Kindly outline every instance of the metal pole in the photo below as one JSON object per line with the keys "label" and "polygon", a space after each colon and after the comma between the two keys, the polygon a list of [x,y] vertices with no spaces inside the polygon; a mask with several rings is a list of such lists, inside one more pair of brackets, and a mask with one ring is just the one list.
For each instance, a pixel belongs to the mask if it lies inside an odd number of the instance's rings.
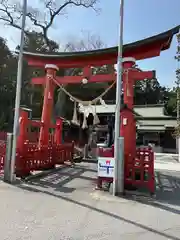
{"label": "metal pole", "polygon": [[180,104],[179,91],[179,79],[177,82],[177,122],[179,122],[180,118],[179,110],[180,108]]}
{"label": "metal pole", "polygon": [[13,137],[12,133],[7,133],[6,149],[5,161],[4,166],[4,181],[6,182],[10,182],[10,175],[11,177],[10,170],[11,159],[12,143],[12,135]]}
{"label": "metal pole", "polygon": [[[178,74],[177,77],[177,82],[176,80],[177,88],[176,87],[177,95],[177,125],[179,129],[180,117],[180,110],[179,112],[180,108],[180,97],[179,90],[180,78]],[[179,133],[176,140],[177,141],[178,149],[178,162],[180,162],[180,138]]]}
{"label": "metal pole", "polygon": [[119,137],[118,140],[118,149],[120,149],[120,151],[118,151],[118,155],[119,159],[118,157],[117,170],[118,170],[117,177],[118,175],[117,180],[117,193],[123,193],[124,189],[124,149],[123,151],[124,147],[124,139],[123,137]]}
{"label": "metal pole", "polygon": [[[123,41],[123,28],[124,8],[124,0],[121,0],[120,9],[120,15],[119,34],[118,51],[117,68],[117,72],[116,91],[116,102],[115,121],[115,137],[114,148],[115,154],[114,152],[115,161],[114,170],[113,189],[113,195],[115,196],[118,190],[118,194],[119,193],[123,193],[124,189],[123,188],[124,184],[121,184],[121,186],[119,186],[118,185],[119,189],[117,189],[117,183],[119,182],[118,179],[119,178],[118,174],[120,174],[118,170],[118,161],[123,161],[123,159],[119,159],[120,156],[119,153],[124,150],[122,148],[118,148],[119,144],[120,130],[120,114],[121,102],[122,82],[122,61]],[[121,180],[124,181],[121,176],[120,178]],[[124,164],[119,164],[119,166],[122,165]],[[121,171],[122,173],[122,168]]]}
{"label": "metal pole", "polygon": [[25,27],[26,18],[27,10],[27,0],[23,0],[23,10],[22,23],[21,38],[20,43],[20,47],[18,63],[17,77],[16,90],[15,110],[14,118],[13,135],[13,144],[12,148],[11,165],[11,172],[10,181],[12,182],[14,178],[15,161],[16,157],[16,144],[18,131],[19,121],[19,114],[20,104],[21,94],[22,76],[23,58],[24,39]]}

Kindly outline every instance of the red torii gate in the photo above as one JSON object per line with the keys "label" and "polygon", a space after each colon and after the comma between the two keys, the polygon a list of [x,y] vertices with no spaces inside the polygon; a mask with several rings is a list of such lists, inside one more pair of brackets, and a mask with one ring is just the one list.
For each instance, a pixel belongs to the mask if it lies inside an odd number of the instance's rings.
{"label": "red torii gate", "polygon": [[[48,144],[48,130],[50,125],[53,103],[53,99],[55,84],[53,80],[54,78],[59,83],[57,84],[80,83],[84,77],[88,80],[88,83],[97,82],[108,82],[116,79],[116,74],[98,75],[92,75],[91,66],[98,66],[106,64],[116,64],[117,58],[117,47],[105,49],[85,52],[51,54],[30,53],[26,52],[24,53],[29,65],[39,67],[46,67],[46,77],[32,78],[32,84],[45,84],[43,109],[42,113],[41,122],[44,124],[41,128],[39,142],[41,144]],[[132,68],[136,60],[140,60],[152,57],[159,56],[161,51],[169,48],[170,46],[173,35],[178,32],[179,26],[166,32],[131,44],[123,45],[123,57],[125,57],[123,65],[124,72],[123,75],[123,85],[125,92],[124,97],[124,101],[127,105],[129,109],[133,109],[133,84],[138,80],[150,79],[154,77],[154,71],[149,71],[141,72],[136,69]],[[133,114],[129,112],[127,115],[126,110],[122,116],[123,119],[128,119],[127,124],[121,124],[121,131],[125,139],[125,155],[129,155],[134,156],[136,147],[136,127]],[[69,76],[57,77],[56,73],[59,68],[74,68],[77,67],[83,67],[83,76]],[[59,124],[62,125],[62,120],[59,119]]]}
{"label": "red torii gate", "polygon": [[[77,83],[81,83],[83,78],[85,78],[90,82],[102,82],[104,78],[108,82],[116,80],[116,74],[98,75],[92,75],[92,70],[90,66],[83,69],[83,76],[73,76],[57,77],[55,72],[59,69],[56,65],[48,64],[45,66],[46,70],[46,78],[42,77],[32,79],[33,84],[45,84],[44,96],[44,100],[41,121],[44,124],[41,128],[40,133],[39,144],[48,144],[48,139],[49,127],[51,123],[51,116],[53,109],[53,100],[54,90],[56,85],[53,80],[54,79],[60,84]],[[152,79],[154,76],[154,71],[148,71],[140,72],[132,66],[135,64],[135,59],[131,58],[124,58],[123,63],[123,67],[124,71],[123,76],[124,101],[124,103],[127,104],[128,109],[133,110],[133,101],[134,95],[133,86],[136,80]],[[125,141],[124,145],[125,147],[125,153],[131,153],[132,156],[136,149],[136,124],[134,120],[134,116],[132,112],[126,116],[126,111],[122,111],[122,115],[123,119],[128,118],[128,124],[121,124],[121,133],[123,137],[124,135]],[[60,118],[58,122],[61,122]],[[132,152],[131,148],[133,150],[133,154]]]}

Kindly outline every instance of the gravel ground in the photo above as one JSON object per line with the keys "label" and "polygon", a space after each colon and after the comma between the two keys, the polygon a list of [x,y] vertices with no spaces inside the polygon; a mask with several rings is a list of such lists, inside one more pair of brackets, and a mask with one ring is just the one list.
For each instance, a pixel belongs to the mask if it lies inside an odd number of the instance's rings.
{"label": "gravel ground", "polygon": [[92,240],[100,240],[147,239],[165,239],[180,240],[180,173],[176,172],[156,172],[157,190],[157,196],[154,200],[147,197],[135,196],[128,199],[123,198],[113,197],[106,193],[93,190],[95,186],[96,170],[93,164],[80,164],[73,168],[62,169],[40,179],[32,180],[27,183],[18,183],[13,186],[0,181],[0,201],[1,205],[0,212],[0,240]]}

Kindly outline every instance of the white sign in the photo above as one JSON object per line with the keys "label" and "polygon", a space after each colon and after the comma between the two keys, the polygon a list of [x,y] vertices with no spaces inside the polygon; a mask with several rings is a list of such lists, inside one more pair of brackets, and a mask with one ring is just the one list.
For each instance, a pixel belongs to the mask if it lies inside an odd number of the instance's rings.
{"label": "white sign", "polygon": [[104,177],[113,178],[114,176],[114,158],[108,157],[98,157],[98,176],[100,177]]}
{"label": "white sign", "polygon": [[123,118],[123,125],[127,125],[127,118]]}

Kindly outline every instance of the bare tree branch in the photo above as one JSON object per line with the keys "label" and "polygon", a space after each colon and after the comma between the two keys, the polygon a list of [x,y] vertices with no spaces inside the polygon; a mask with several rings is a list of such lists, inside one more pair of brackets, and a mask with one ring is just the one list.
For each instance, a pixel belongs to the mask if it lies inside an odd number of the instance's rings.
{"label": "bare tree branch", "polygon": [[62,5],[56,8],[56,6],[53,10],[53,0],[49,0],[46,4],[46,8],[49,10],[50,18],[49,22],[47,23],[45,27],[42,27],[43,32],[45,40],[48,46],[48,38],[47,34],[49,29],[53,24],[54,20],[58,14],[59,15],[68,5],[73,5],[77,7],[80,7],[91,8],[95,10],[94,6],[97,2],[97,0],[78,0],[74,1],[70,0],[65,1]]}
{"label": "bare tree branch", "polygon": [[[58,4],[58,0],[49,0],[45,1],[43,0],[40,2],[42,2],[47,12],[48,16],[47,15],[48,20],[43,20],[39,19],[39,16],[42,16],[42,10],[37,9],[32,7],[33,6],[29,7],[27,15],[28,18],[32,23],[35,27],[39,27],[41,30],[43,34],[44,40],[46,45],[49,46],[48,30],[52,27],[56,17],[61,14],[62,14],[65,9],[69,6],[79,7],[90,8],[96,11],[98,10],[95,7],[98,0],[64,0],[64,3]],[[18,20],[22,17],[22,7],[18,2],[15,4],[9,4],[9,0],[0,0],[0,20],[5,22],[6,24],[15,28],[21,30],[21,25],[20,25]],[[25,30],[25,33],[28,34],[28,30]]]}
{"label": "bare tree branch", "polygon": [[52,0],[47,2],[46,7],[49,11],[50,15],[50,20],[48,24],[46,26],[47,29],[52,25],[55,17],[61,13],[59,12],[61,12],[69,5],[73,5],[77,7],[91,8],[95,10],[94,6],[97,2],[97,0],[78,0],[74,1],[70,0],[64,1],[66,2],[54,10],[53,9],[52,4],[53,6],[53,2]]}
{"label": "bare tree branch", "polygon": [[75,52],[76,51],[86,51],[100,49],[105,48],[106,46],[102,40],[101,41],[100,37],[94,34],[92,34],[89,32],[82,32],[82,40],[75,41],[74,39],[73,39],[66,44],[65,47],[65,51]]}
{"label": "bare tree branch", "polygon": [[[10,6],[6,0],[1,0],[0,3],[0,11],[2,14],[2,16],[0,16],[0,20],[4,21],[6,25],[9,25],[17,29],[21,30],[21,26],[17,24],[15,18],[13,18],[14,6]],[[21,18],[22,14],[18,15],[20,16],[16,16],[16,19],[19,20]],[[25,34],[28,34],[27,30],[26,32],[25,30]]]}

